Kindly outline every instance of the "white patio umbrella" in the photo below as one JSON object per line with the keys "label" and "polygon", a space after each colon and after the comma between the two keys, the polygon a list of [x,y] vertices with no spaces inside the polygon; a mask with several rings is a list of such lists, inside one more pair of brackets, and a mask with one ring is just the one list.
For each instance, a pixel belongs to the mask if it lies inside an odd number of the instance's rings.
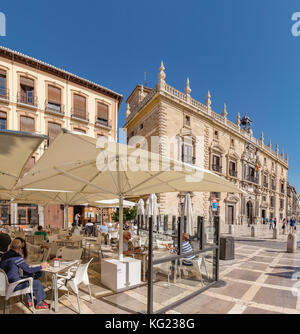
{"label": "white patio umbrella", "polygon": [[[185,196],[183,210],[183,214],[185,218],[186,216],[186,233],[189,235],[193,235],[194,231],[193,220],[193,212],[192,203],[190,195],[190,193],[187,193]],[[183,220],[182,220],[183,222],[185,221]]]}
{"label": "white patio umbrella", "polygon": [[143,221],[142,223],[142,227],[144,226],[145,218],[145,204],[143,199],[141,199],[143,198],[139,199],[137,208],[137,216],[142,216]]}
{"label": "white patio umbrella", "polygon": [[147,200],[146,203],[146,209],[145,213],[147,217],[148,220],[152,215],[153,219],[153,226],[157,226],[157,217],[159,213],[158,205],[157,201],[157,197],[155,194],[151,194]]}
{"label": "white patio umbrella", "polygon": [[[242,192],[235,185],[207,170],[156,154],[112,142],[103,143],[104,137],[97,139],[84,135],[80,135],[64,130],[54,141],[36,164],[18,184],[16,189],[29,189],[33,190],[48,189],[59,189],[72,192],[70,202],[79,195],[84,196],[90,203],[98,200],[119,198],[120,208],[120,236],[123,231],[123,198],[128,197],[135,197],[154,193],[200,191],[209,192],[229,192],[238,193]],[[120,241],[119,258],[123,259],[123,245]]]}
{"label": "white patio umbrella", "polygon": [[137,215],[143,215],[144,217],[145,213],[145,204],[143,199],[139,199],[137,209]]}
{"label": "white patio umbrella", "polygon": [[5,199],[10,200],[12,196],[11,193],[21,176],[22,171],[27,163],[34,153],[42,143],[42,142],[49,137],[40,135],[23,132],[4,130],[0,130],[0,199]]}

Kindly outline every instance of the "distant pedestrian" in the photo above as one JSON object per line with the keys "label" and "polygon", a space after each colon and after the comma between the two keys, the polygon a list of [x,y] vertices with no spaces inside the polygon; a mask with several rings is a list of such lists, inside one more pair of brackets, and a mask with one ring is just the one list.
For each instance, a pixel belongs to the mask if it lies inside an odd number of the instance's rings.
{"label": "distant pedestrian", "polygon": [[293,215],[292,218],[290,220],[290,233],[292,233],[296,231],[296,223],[295,218]]}
{"label": "distant pedestrian", "polygon": [[274,222],[272,217],[270,220],[269,218],[269,230],[273,229],[273,226]]}
{"label": "distant pedestrian", "polygon": [[285,234],[286,228],[287,223],[285,217],[282,222],[282,234]]}
{"label": "distant pedestrian", "polygon": [[273,224],[273,228],[276,228],[277,224],[277,219],[275,216]]}
{"label": "distant pedestrian", "polygon": [[79,213],[78,212],[75,216],[75,225],[76,227],[79,226],[79,222],[80,218],[81,217]]}

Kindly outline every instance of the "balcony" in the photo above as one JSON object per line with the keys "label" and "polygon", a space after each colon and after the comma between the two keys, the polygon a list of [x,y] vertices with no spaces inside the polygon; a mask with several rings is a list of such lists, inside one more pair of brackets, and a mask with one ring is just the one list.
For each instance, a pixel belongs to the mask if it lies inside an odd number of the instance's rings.
{"label": "balcony", "polygon": [[9,91],[8,89],[0,88],[0,101],[3,102],[9,102]]}
{"label": "balcony", "polygon": [[222,166],[217,165],[213,164],[212,166],[212,170],[219,173],[222,173]]}
{"label": "balcony", "polygon": [[196,162],[196,158],[194,157],[191,158],[185,157],[183,155],[182,162],[190,164],[195,164]]}
{"label": "balcony", "polygon": [[99,118],[97,118],[95,122],[95,125],[101,127],[108,128],[106,129],[111,129],[112,127],[112,122],[111,120],[107,120]]}
{"label": "balcony", "polygon": [[229,170],[229,175],[233,177],[237,177],[237,171],[235,170]]}
{"label": "balcony", "polygon": [[65,110],[65,106],[60,104],[56,104],[48,101],[47,99],[45,102],[45,112],[51,114],[59,116],[63,116],[65,115],[64,108]]}
{"label": "balcony", "polygon": [[71,118],[75,120],[87,123],[89,122],[89,113],[85,112],[87,111],[82,109],[76,108],[71,108]]}
{"label": "balcony", "polygon": [[259,179],[257,179],[259,178],[251,175],[248,175],[245,179],[250,182],[252,182],[258,184]]}
{"label": "balcony", "polygon": [[23,106],[27,106],[35,108],[37,108],[38,104],[37,105],[38,100],[36,95],[35,95],[31,92],[25,92],[27,93],[21,92],[20,91],[17,95],[17,103]]}

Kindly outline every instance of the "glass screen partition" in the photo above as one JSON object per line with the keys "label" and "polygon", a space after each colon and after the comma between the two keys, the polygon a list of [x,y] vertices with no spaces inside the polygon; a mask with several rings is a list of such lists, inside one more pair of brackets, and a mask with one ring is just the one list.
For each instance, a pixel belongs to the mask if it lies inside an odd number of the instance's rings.
{"label": "glass screen partition", "polygon": [[172,219],[171,229],[167,228],[166,220],[161,224],[161,219],[154,219],[150,217],[145,225],[147,231],[143,230],[139,224],[139,235],[148,234],[148,240],[147,249],[148,253],[146,266],[148,283],[147,290],[147,313],[162,313],[195,296],[208,288],[218,281],[219,277],[219,217],[214,217],[213,224],[207,224],[202,217],[197,217],[197,229],[194,235],[190,235],[187,239],[183,232],[187,226],[184,226],[185,220],[178,217],[175,221],[173,216]]}

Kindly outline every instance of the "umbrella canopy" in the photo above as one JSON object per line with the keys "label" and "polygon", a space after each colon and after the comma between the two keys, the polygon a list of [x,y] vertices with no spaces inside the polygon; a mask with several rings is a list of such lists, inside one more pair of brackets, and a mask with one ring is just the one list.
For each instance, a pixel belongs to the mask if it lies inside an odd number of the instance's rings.
{"label": "umbrella canopy", "polygon": [[[111,200],[106,200],[96,201],[95,204],[97,207],[106,208],[118,208],[119,206],[119,199],[113,199]],[[123,200],[123,207],[124,207],[128,208],[133,207],[137,205],[137,203],[125,200]]]}
{"label": "umbrella canopy", "polygon": [[47,136],[38,135],[29,133],[4,130],[0,130],[0,188],[1,198],[6,199],[10,199],[10,193],[17,183],[21,175],[23,169],[29,160],[44,140],[48,138]]}
{"label": "umbrella canopy", "polygon": [[[120,204],[120,232],[123,232],[123,198],[140,196],[153,193],[197,191],[202,192],[229,192],[238,193],[242,192],[235,185],[207,170],[143,150],[112,142],[104,142],[105,136],[97,139],[84,135],[80,135],[64,130],[54,141],[35,165],[22,179],[17,185],[17,189],[30,189],[39,190],[44,189],[53,190],[58,189],[72,192],[69,202],[71,203],[78,195],[83,196],[88,200],[84,202],[94,202],[100,199],[113,199],[119,196]],[[123,256],[123,245],[120,241],[119,254],[121,259]]]}
{"label": "umbrella canopy", "polygon": [[187,193],[184,200],[183,214],[186,219],[186,233],[190,235],[193,235],[194,231],[193,220],[193,212],[192,203],[190,195],[190,193]]}

